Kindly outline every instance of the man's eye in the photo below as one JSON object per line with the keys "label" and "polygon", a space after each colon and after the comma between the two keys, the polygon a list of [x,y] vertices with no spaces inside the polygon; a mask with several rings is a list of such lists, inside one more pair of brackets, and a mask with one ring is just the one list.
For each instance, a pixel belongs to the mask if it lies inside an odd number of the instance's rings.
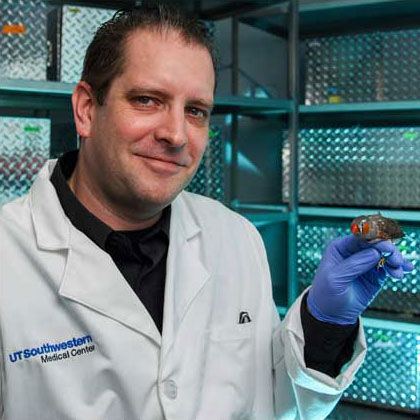
{"label": "man's eye", "polygon": [[208,112],[201,109],[194,107],[192,107],[188,109],[189,113],[194,116],[199,118],[203,118],[203,119],[207,118],[208,114]]}
{"label": "man's eye", "polygon": [[149,97],[145,96],[140,96],[135,98],[135,101],[141,104],[142,105],[148,105],[152,103],[153,101],[153,99]]}

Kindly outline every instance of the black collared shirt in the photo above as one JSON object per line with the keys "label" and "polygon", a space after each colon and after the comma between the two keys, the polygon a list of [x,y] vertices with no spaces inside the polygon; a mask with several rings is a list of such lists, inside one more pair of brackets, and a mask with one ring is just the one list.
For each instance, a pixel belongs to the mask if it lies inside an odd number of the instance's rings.
{"label": "black collared shirt", "polygon": [[166,273],[166,262],[169,243],[169,234],[171,207],[169,206],[164,209],[162,216],[157,223],[147,229],[132,231],[115,231],[87,210],[74,195],[67,183],[76,165],[78,154],[76,150],[62,156],[55,167],[50,179],[56,190],[59,199],[65,213],[73,225],[87,236],[98,246],[110,255],[120,271],[148,311],[160,332],[162,332],[164,294]]}

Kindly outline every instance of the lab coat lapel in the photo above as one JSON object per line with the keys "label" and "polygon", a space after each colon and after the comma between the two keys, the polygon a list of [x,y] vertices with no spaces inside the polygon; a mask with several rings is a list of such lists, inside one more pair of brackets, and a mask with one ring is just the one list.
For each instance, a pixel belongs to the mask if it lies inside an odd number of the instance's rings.
{"label": "lab coat lapel", "polygon": [[113,319],[138,332],[147,336],[160,346],[161,336],[148,312],[132,290],[108,254],[103,251],[81,232],[74,228],[66,217],[61,207],[55,190],[49,179],[57,161],[49,161],[40,172],[32,187],[30,196],[33,221],[38,247],[46,251],[57,252],[67,250],[67,261],[64,273],[57,273],[57,279],[58,293],[63,297],[71,300]]}
{"label": "lab coat lapel", "polygon": [[99,248],[85,235],[74,228],[71,232],[71,243],[66,270],[59,292],[61,296],[68,298],[115,320],[152,339],[157,345],[161,345],[161,336],[149,313],[133,291],[118,269],[110,256]]}
{"label": "lab coat lapel", "polygon": [[200,257],[201,235],[201,229],[195,215],[188,206],[182,192],[172,204],[170,235],[170,243],[168,252],[163,324],[162,347],[162,357],[164,357],[170,349],[175,339],[180,326],[191,304],[210,276]]}

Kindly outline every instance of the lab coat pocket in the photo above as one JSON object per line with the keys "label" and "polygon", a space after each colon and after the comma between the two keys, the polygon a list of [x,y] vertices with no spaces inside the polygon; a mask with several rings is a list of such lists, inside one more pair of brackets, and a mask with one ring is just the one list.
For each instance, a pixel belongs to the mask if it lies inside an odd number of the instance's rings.
{"label": "lab coat pocket", "polygon": [[[249,323],[212,328],[208,333],[203,390],[204,406],[212,410],[213,418],[225,419],[249,415],[252,411],[255,386],[255,342],[254,323]],[[234,413],[234,417],[230,416]]]}

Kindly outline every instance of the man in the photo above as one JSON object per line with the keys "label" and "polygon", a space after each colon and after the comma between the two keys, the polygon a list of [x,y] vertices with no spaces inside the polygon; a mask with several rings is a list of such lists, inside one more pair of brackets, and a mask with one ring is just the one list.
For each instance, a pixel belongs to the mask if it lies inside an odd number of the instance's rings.
{"label": "man", "polygon": [[87,53],[81,82],[76,87],[72,96],[76,129],[82,140],[80,152],[65,155],[58,161],[48,161],[27,196],[4,207],[1,217],[1,269],[2,407],[5,420],[99,419],[103,420],[208,419],[262,419],[285,418],[320,419],[330,412],[360,365],[366,346],[358,317],[382,285],[386,271],[375,268],[383,251],[388,252],[386,269],[399,278],[410,268],[392,244],[363,245],[352,237],[341,238],[328,248],[311,290],[295,302],[281,325],[273,302],[268,264],[260,236],[249,222],[212,200],[182,191],[194,175],[205,149],[215,86],[214,60],[211,44],[202,26],[165,7],[121,12],[99,30]]}

